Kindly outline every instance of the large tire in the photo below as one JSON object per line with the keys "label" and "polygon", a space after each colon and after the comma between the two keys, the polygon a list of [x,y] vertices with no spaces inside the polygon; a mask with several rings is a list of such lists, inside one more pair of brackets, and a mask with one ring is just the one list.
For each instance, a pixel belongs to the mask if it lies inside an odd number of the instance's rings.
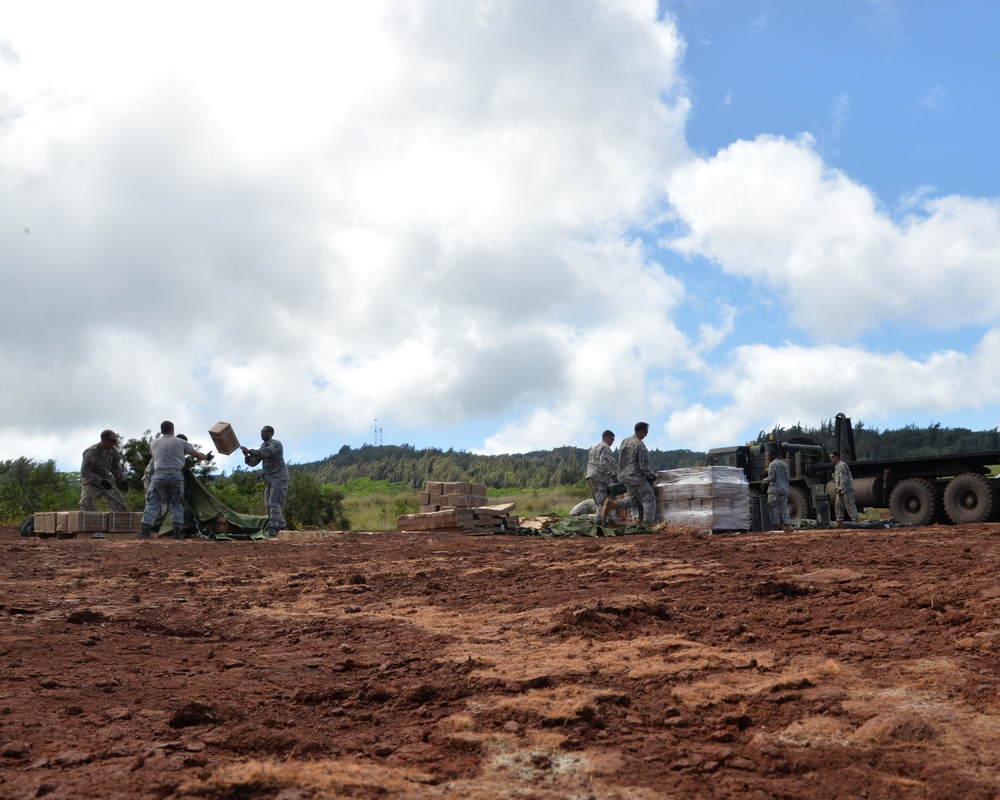
{"label": "large tire", "polygon": [[902,524],[916,526],[924,526],[932,523],[937,505],[934,487],[929,481],[917,478],[911,478],[900,481],[892,491],[889,501],[889,508],[893,519]]}
{"label": "large tire", "polygon": [[800,520],[809,518],[809,505],[807,493],[804,489],[798,486],[790,486],[788,496],[788,503],[789,517],[793,523]]}
{"label": "large tire", "polygon": [[990,481],[980,474],[974,473],[964,473],[953,478],[946,487],[943,500],[946,514],[955,524],[977,524],[988,520],[993,510],[995,494]]}

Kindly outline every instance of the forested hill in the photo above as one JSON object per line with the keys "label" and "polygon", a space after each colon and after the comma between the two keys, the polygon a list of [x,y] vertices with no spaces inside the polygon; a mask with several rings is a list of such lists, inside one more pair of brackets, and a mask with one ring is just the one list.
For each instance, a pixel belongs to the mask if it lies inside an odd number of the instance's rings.
{"label": "forested hill", "polygon": [[[296,469],[316,474],[321,482],[342,485],[355,478],[407,483],[415,488],[422,488],[426,481],[466,481],[483,484],[490,488],[540,488],[578,483],[584,479],[588,449],[567,446],[549,451],[538,451],[524,454],[487,456],[452,450],[420,449],[405,445],[367,445],[354,449],[345,445],[338,454],[318,462],[295,465]],[[659,451],[650,450],[650,463],[654,471],[705,464],[706,454],[687,450]]]}
{"label": "forested hill", "polygon": [[[921,427],[911,424],[903,428],[882,430],[866,427],[862,421],[857,421],[853,423],[857,460],[872,460],[1000,450],[1000,431],[993,429],[976,432],[966,428],[947,428],[937,424]],[[828,420],[813,428],[797,425],[787,428],[778,428],[774,431],[776,439],[783,441],[796,436],[812,439],[830,449],[834,442],[834,420]],[[771,432],[762,432],[758,435],[762,442]]]}
{"label": "forested hill", "polygon": [[[469,481],[483,484],[490,488],[539,488],[576,483],[583,480],[587,458],[587,449],[568,446],[549,451],[539,451],[523,454],[485,456],[456,450],[420,449],[405,445],[367,445],[353,449],[346,445],[336,454],[322,461],[295,465],[296,469],[316,475],[322,482],[341,485],[358,478],[406,483],[420,489],[426,481]],[[1000,432],[995,429],[979,432],[963,428],[947,428],[937,424],[925,427],[910,425],[900,429],[879,431],[859,421],[854,423],[857,456],[859,460],[909,457],[1000,449]],[[832,419],[815,427],[793,426],[759,433],[760,442],[772,433],[781,441],[796,437],[811,439],[831,449],[834,440]],[[650,463],[654,471],[705,464],[706,453],[687,450],[650,450]],[[739,444],[735,442],[720,442],[719,446]]]}

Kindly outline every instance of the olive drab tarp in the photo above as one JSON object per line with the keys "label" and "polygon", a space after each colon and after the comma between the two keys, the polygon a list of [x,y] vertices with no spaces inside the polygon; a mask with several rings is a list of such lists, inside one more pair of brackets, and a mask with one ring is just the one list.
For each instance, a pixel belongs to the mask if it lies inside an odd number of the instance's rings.
{"label": "olive drab tarp", "polygon": [[[223,540],[265,539],[268,523],[268,516],[247,515],[238,513],[227,506],[206,487],[187,467],[184,471],[185,484],[184,493],[185,519],[185,531],[193,529],[202,536]],[[159,535],[163,535],[174,531],[168,511],[159,517]]]}
{"label": "olive drab tarp", "polygon": [[571,517],[562,517],[541,529],[521,528],[516,532],[520,535],[526,535],[546,537],[613,537],[632,534],[654,533],[640,524],[628,526],[616,527],[605,525],[598,525],[592,517]]}

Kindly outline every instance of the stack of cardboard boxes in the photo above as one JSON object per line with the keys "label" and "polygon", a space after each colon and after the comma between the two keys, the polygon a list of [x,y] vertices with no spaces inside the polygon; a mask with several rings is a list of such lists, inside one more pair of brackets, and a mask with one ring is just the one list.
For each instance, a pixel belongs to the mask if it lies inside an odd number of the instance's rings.
{"label": "stack of cardboard boxes", "polygon": [[420,495],[420,514],[429,513],[451,508],[471,508],[485,506],[487,502],[487,491],[485,485],[461,482],[448,482],[426,481],[425,489]]}
{"label": "stack of cardboard boxes", "polygon": [[397,531],[422,531],[472,533],[501,533],[518,526],[518,518],[509,514],[514,508],[513,504],[487,506],[486,486],[474,483],[426,481],[424,490],[420,495],[420,513],[412,515],[403,515],[397,518]]}
{"label": "stack of cardboard boxes", "polygon": [[80,534],[103,534],[103,538],[115,539],[136,537],[141,529],[142,512],[104,512],[64,511],[62,512],[36,512],[34,516],[34,529],[37,536],[42,537],[72,538]]}

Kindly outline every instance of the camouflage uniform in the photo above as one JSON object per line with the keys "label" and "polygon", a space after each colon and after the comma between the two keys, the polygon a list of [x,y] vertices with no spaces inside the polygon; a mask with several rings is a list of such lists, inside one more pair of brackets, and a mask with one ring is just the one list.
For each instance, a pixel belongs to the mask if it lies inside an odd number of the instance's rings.
{"label": "camouflage uniform", "polygon": [[175,536],[180,534],[184,526],[184,480],[183,471],[185,455],[196,452],[194,447],[186,441],[171,434],[163,434],[149,445],[155,465],[150,486],[146,496],[146,504],[142,520],[142,526],[151,526],[159,515],[164,504],[168,507]]}
{"label": "camouflage uniform", "polygon": [[626,486],[635,506],[641,508],[642,521],[648,528],[656,523],[656,499],[650,481],[655,479],[655,473],[650,469],[648,459],[648,450],[643,441],[636,434],[625,439],[621,444],[619,460],[619,478]]}
{"label": "camouflage uniform", "polygon": [[[119,453],[116,447],[104,449],[100,442],[84,450],[81,469],[81,478],[82,486],[80,504],[80,511],[97,511],[96,503],[97,497],[104,497],[113,511],[123,512],[128,510],[123,496],[116,485],[124,480],[124,474],[121,466]],[[102,482],[109,485],[103,487]]]}
{"label": "camouflage uniform", "polygon": [[155,473],[155,461],[151,458],[147,465],[142,478],[145,492],[148,492],[151,486],[153,476]]}
{"label": "camouflage uniform", "polygon": [[609,496],[609,484],[617,482],[617,465],[612,454],[610,446],[603,440],[590,449],[585,480],[596,504],[597,522],[601,521],[600,515],[605,502]]}
{"label": "camouflage uniform", "polygon": [[834,479],[836,486],[835,517],[838,522],[844,522],[845,515],[853,522],[857,522],[859,517],[856,505],[853,477],[847,464],[840,460],[834,471]]}
{"label": "camouflage uniform", "polygon": [[289,482],[288,470],[283,457],[283,446],[278,440],[272,438],[264,442],[256,449],[249,449],[244,461],[248,466],[254,467],[263,462],[262,475],[265,485],[265,504],[268,514],[268,534],[275,537],[278,531],[287,528],[287,523],[283,515],[283,507],[286,502]]}
{"label": "camouflage uniform", "polygon": [[770,517],[771,527],[776,528],[792,524],[788,508],[789,474],[787,464],[781,458],[773,458],[768,468],[768,476],[764,482],[767,488],[768,508]]}

